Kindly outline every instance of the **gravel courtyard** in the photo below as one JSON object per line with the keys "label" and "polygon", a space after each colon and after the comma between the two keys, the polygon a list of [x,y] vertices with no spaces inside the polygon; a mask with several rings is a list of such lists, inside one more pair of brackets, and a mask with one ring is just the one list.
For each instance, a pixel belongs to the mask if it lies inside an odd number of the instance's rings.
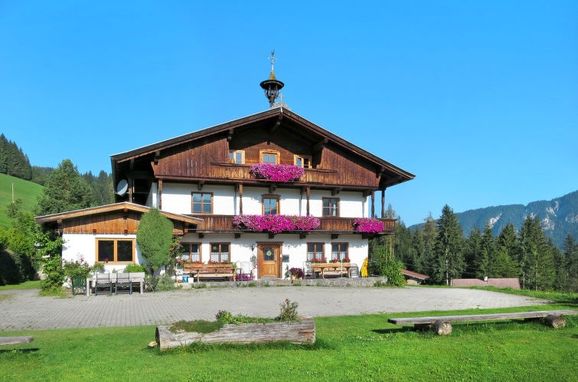
{"label": "gravel courtyard", "polygon": [[463,289],[411,287],[401,288],[345,288],[323,287],[262,287],[258,288],[224,288],[181,290],[172,292],[109,296],[77,296],[69,298],[38,297],[38,290],[11,290],[0,292],[9,298],[0,299],[0,330],[37,329],[148,325],[166,323],[184,319],[212,319],[218,310],[227,310],[237,314],[272,317],[278,315],[279,305],[283,299],[288,298],[299,303],[299,312],[304,315],[315,316],[350,315],[367,313],[400,312],[478,308],[493,308],[534,305],[545,301],[532,298],[479,290]]}

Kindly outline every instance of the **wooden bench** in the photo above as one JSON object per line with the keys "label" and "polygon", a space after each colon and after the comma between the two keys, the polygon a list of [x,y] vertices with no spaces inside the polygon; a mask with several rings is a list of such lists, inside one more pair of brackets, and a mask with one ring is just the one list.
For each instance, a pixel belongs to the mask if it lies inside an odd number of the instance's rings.
{"label": "wooden bench", "polygon": [[314,263],[311,265],[314,273],[318,273],[323,279],[327,276],[331,276],[342,277],[342,276],[349,277],[350,273],[351,263]]}
{"label": "wooden bench", "polygon": [[518,319],[531,320],[542,319],[548,325],[554,328],[561,328],[565,326],[566,322],[563,316],[568,315],[577,315],[578,311],[572,310],[553,310],[551,311],[539,311],[529,312],[507,313],[467,315],[443,316],[420,317],[402,318],[389,318],[388,322],[399,325],[408,324],[413,324],[415,329],[427,330],[432,329],[439,335],[447,335],[451,334],[452,328],[451,323],[454,322],[464,321],[468,322],[485,321],[511,320]]}
{"label": "wooden bench", "polygon": [[29,343],[33,341],[33,337],[29,336],[19,336],[15,337],[0,337],[0,345],[13,345]]}
{"label": "wooden bench", "polygon": [[194,266],[184,266],[183,268],[185,273],[190,273],[192,277],[196,278],[197,283],[202,279],[207,279],[224,278],[233,281],[235,277],[235,271],[234,267],[232,263],[218,263],[216,264],[194,264]]}

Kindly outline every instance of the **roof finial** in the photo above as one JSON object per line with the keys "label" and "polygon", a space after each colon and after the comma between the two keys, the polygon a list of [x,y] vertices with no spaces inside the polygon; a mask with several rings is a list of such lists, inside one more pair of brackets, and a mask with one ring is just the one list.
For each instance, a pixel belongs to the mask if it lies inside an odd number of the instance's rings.
{"label": "roof finial", "polygon": [[276,61],[275,52],[273,49],[269,57],[271,65],[271,71],[268,79],[260,83],[261,88],[263,88],[266,96],[269,101],[270,108],[274,106],[275,101],[279,95],[279,91],[284,87],[284,83],[277,80],[274,71],[274,66]]}

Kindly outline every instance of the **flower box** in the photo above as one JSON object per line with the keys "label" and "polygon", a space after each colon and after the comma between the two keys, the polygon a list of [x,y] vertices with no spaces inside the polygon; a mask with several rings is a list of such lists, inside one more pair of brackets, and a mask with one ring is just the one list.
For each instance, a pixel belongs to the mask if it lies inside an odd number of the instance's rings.
{"label": "flower box", "polygon": [[353,224],[355,231],[362,233],[379,233],[384,231],[385,227],[384,222],[378,219],[372,218],[355,218]]}
{"label": "flower box", "polygon": [[297,181],[304,175],[304,169],[301,167],[292,165],[262,163],[251,166],[250,173],[257,178],[269,180],[275,182],[279,182],[284,183]]}
{"label": "flower box", "polygon": [[320,225],[320,221],[317,217],[307,216],[303,217],[299,216],[271,215],[238,215],[233,218],[233,225],[238,228],[256,232],[269,232],[275,234],[283,232],[288,232],[297,231],[308,232],[318,228]]}

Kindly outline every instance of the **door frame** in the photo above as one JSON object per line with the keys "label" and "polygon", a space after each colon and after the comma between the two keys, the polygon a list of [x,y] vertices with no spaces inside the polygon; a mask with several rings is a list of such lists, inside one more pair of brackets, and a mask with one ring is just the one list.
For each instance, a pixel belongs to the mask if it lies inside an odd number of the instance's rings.
{"label": "door frame", "polygon": [[[277,247],[278,249],[275,258],[276,264],[277,262],[276,268],[277,274],[273,277],[281,278],[282,266],[282,261],[281,261],[283,242],[257,242],[257,271],[258,277],[260,280],[263,276],[261,272],[261,268],[263,264],[263,247],[268,246]],[[268,275],[264,277],[268,277]]]}

